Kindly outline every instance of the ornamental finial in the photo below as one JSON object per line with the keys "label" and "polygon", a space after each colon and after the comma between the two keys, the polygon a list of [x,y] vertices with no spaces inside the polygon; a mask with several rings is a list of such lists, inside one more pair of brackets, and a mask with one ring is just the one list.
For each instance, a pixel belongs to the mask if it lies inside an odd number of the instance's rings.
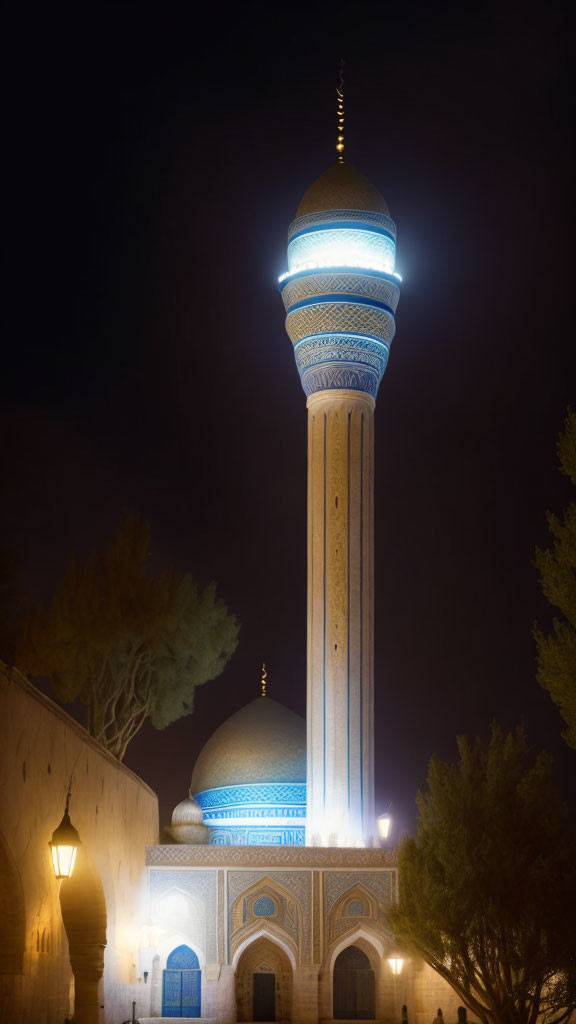
{"label": "ornamental finial", "polygon": [[338,123],[337,132],[337,143],[336,148],[338,152],[338,161],[342,163],[344,160],[343,154],[344,150],[344,96],[343,92],[344,84],[344,60],[342,57],[340,63],[338,84],[336,89],[337,97],[337,119]]}
{"label": "ornamental finial", "polygon": [[261,690],[261,697],[266,697],[267,679],[267,673],[265,664],[263,663],[262,667]]}

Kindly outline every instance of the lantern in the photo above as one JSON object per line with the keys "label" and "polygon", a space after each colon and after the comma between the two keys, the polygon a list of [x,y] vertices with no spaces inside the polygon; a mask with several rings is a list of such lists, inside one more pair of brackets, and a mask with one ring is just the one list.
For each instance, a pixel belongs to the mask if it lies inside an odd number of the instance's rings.
{"label": "lantern", "polygon": [[70,878],[73,872],[77,853],[77,849],[80,844],[79,834],[70,821],[68,810],[68,796],[65,812],[61,822],[55,831],[49,844],[51,851],[56,879]]}

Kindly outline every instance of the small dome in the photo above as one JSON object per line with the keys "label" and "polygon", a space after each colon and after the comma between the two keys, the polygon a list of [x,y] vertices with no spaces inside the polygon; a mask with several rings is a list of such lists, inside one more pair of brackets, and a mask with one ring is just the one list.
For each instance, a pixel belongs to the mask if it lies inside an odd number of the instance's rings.
{"label": "small dome", "polygon": [[197,794],[220,787],[267,782],[276,783],[286,782],[301,783],[306,781],[306,724],[303,718],[269,697],[259,697],[228,718],[207,741],[195,763],[190,792]]}
{"label": "small dome", "polygon": [[335,162],[317,178],[304,195],[296,213],[296,218],[309,214],[316,213],[326,210],[362,210],[380,213],[389,216],[389,208],[379,190],[363,175],[346,162]]}
{"label": "small dome", "polygon": [[181,801],[175,808],[172,814],[172,826],[185,825],[203,825],[202,808],[191,795],[186,799]]}

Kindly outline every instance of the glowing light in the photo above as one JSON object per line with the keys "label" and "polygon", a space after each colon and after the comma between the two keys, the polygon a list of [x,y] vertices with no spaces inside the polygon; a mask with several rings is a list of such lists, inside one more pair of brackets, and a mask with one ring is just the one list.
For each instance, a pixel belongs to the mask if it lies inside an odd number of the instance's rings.
{"label": "glowing light", "polygon": [[385,840],[388,838],[390,830],[391,822],[390,814],[386,813],[378,817],[378,828],[380,839]]}
{"label": "glowing light", "polygon": [[394,975],[400,975],[403,969],[404,961],[402,958],[394,957],[388,959],[388,963]]}
{"label": "glowing light", "polygon": [[346,259],[333,260],[333,259],[323,262],[309,261],[295,265],[289,270],[284,273],[278,278],[278,282],[281,283],[294,276],[305,271],[312,270],[326,270],[338,267],[349,269],[364,269],[387,274],[402,283],[402,276],[394,271],[391,271],[384,263],[366,262],[355,259]]}
{"label": "glowing light", "polygon": [[57,879],[70,878],[73,872],[76,859],[77,849],[80,844],[80,839],[77,831],[72,825],[68,813],[70,791],[67,798],[65,812],[60,824],[53,834],[49,845],[51,852],[55,875]]}
{"label": "glowing light", "polygon": [[288,243],[288,266],[290,270],[309,261],[324,265],[346,265],[360,263],[374,263],[384,267],[387,272],[393,272],[395,268],[395,242],[387,233],[362,227],[332,227],[328,226],[296,234]]}
{"label": "glowing light", "polygon": [[51,849],[54,869],[56,878],[59,879],[71,877],[74,869],[77,851],[77,847],[70,845],[51,845]]}

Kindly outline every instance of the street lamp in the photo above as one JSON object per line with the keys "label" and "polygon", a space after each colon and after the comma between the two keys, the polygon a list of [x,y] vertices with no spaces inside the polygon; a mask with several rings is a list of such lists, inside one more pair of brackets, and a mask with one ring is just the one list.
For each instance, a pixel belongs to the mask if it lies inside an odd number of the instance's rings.
{"label": "street lamp", "polygon": [[391,818],[388,811],[384,814],[379,816],[377,820],[379,835],[381,842],[388,839],[391,825]]}
{"label": "street lamp", "polygon": [[70,794],[70,790],[67,796],[64,817],[54,832],[49,846],[51,851],[56,879],[70,878],[73,872],[77,853],[77,849],[80,844],[79,834],[71,823],[68,812]]}

